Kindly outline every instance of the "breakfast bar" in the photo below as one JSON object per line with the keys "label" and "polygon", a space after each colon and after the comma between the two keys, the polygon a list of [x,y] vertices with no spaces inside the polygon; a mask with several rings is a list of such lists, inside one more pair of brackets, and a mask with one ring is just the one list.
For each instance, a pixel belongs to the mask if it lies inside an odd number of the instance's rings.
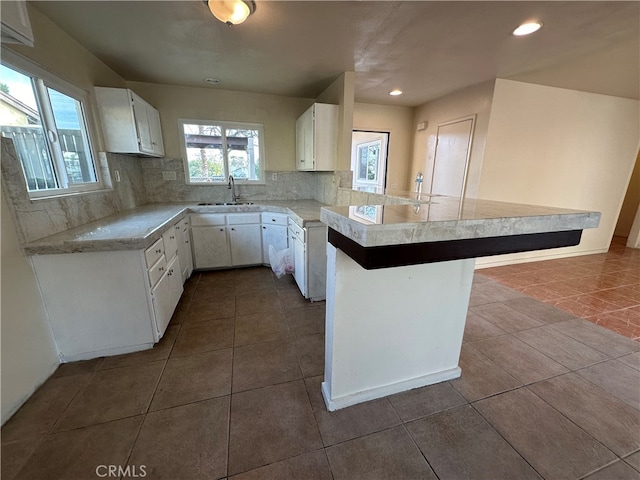
{"label": "breakfast bar", "polygon": [[327,408],[331,411],[388,395],[459,377],[462,372],[458,365],[476,258],[485,256],[579,245],[583,229],[597,228],[600,218],[600,213],[474,199],[434,196],[421,203],[396,205],[371,205],[322,207],[321,220],[328,226],[325,365],[325,373],[322,391]]}

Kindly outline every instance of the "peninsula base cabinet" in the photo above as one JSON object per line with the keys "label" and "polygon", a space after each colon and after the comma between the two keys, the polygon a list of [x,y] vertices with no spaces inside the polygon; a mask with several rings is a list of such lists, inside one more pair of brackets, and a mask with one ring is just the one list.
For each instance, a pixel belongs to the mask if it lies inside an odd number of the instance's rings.
{"label": "peninsula base cabinet", "polygon": [[171,226],[153,245],[145,250],[86,252],[32,256],[31,260],[59,352],[62,363],[133,352],[150,348],[162,338],[183,292],[182,270],[176,241],[175,226]]}
{"label": "peninsula base cabinet", "polygon": [[293,250],[294,266],[294,278],[303,296],[312,301],[324,300],[326,296],[326,248],[327,226],[319,222],[310,224],[304,228],[300,227],[295,222],[289,221],[289,247]]}

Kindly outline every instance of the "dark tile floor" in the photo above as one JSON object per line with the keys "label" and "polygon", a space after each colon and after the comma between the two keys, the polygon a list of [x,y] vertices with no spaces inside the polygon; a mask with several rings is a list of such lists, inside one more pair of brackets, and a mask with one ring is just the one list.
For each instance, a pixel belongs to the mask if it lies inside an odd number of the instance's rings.
{"label": "dark tile floor", "polygon": [[2,479],[105,479],[110,465],[123,478],[187,480],[228,478],[236,480],[389,479],[640,479],[640,344],[480,275],[476,275],[461,356],[462,378],[365,403],[335,412],[327,412],[320,393],[324,351],[324,303],[309,304],[299,294],[290,276],[277,280],[266,267],[197,274],[188,281],[183,298],[163,340],[153,350],[61,366],[2,429]]}

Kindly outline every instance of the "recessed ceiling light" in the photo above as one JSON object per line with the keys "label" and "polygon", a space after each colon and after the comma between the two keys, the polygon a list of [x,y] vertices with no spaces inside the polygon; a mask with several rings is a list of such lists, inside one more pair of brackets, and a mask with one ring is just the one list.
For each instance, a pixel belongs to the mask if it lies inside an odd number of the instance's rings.
{"label": "recessed ceiling light", "polygon": [[537,31],[542,27],[542,23],[537,21],[533,21],[535,22],[531,22],[523,23],[511,33],[515,36],[523,36],[531,34]]}
{"label": "recessed ceiling light", "polygon": [[222,82],[220,80],[216,78],[209,77],[204,79],[205,82],[212,85],[218,85]]}
{"label": "recessed ceiling light", "polygon": [[401,95],[403,93],[402,90],[398,89],[395,89],[391,91],[390,90],[389,95],[396,96]]}

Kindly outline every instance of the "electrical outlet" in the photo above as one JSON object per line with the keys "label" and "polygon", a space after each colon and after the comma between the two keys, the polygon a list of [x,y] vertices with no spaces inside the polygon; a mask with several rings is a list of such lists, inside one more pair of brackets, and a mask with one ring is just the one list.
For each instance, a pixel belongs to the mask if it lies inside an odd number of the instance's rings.
{"label": "electrical outlet", "polygon": [[168,181],[174,181],[177,179],[175,171],[163,171],[162,173],[163,177],[163,180]]}
{"label": "electrical outlet", "polygon": [[115,180],[116,182],[120,182],[121,180],[120,174],[119,170],[114,170],[114,174]]}
{"label": "electrical outlet", "polygon": [[277,181],[278,174],[276,173],[278,172],[274,172],[273,174],[272,172],[272,181]]}

